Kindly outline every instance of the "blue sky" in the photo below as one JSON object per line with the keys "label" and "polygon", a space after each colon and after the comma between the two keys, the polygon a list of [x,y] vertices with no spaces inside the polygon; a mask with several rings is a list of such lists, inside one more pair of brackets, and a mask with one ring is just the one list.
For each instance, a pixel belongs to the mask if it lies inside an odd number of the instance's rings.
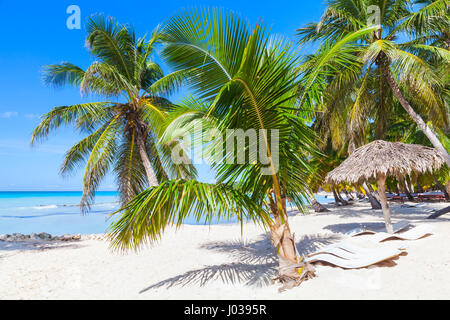
{"label": "blue sky", "polygon": [[[308,22],[319,20],[324,8],[324,1],[284,0],[266,2],[250,0],[206,1],[137,1],[133,0],[123,1],[37,1],[24,3],[20,1],[0,0],[0,64],[1,68],[0,79],[0,191],[23,190],[82,190],[82,169],[71,177],[63,178],[58,173],[65,151],[82,137],[70,127],[60,129],[46,141],[38,146],[31,148],[29,144],[31,132],[39,121],[39,116],[56,106],[66,105],[98,100],[94,97],[81,97],[78,89],[70,87],[56,90],[45,86],[41,79],[41,70],[44,65],[69,61],[83,67],[89,66],[91,60],[90,55],[84,46],[85,33],[84,22],[91,14],[102,13],[115,17],[120,23],[132,23],[139,35],[147,34],[158,24],[162,23],[172,14],[183,8],[200,7],[222,7],[240,13],[253,24],[260,20],[272,26],[272,33],[279,33],[293,39],[297,28]],[[67,7],[74,4],[81,8],[81,30],[69,30],[66,26],[66,21],[69,16],[66,12]],[[107,176],[100,190],[116,190],[113,176]],[[201,180],[208,181],[213,178],[206,165],[199,168]]]}

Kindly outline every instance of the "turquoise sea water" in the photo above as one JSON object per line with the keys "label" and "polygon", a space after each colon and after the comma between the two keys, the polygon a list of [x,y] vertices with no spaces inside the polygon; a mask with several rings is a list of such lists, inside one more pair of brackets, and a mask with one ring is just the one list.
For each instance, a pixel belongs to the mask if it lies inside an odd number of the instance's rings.
{"label": "turquoise sea water", "polygon": [[[80,213],[79,203],[81,198],[82,192],[0,192],[0,234],[4,234],[21,233],[26,234],[44,232],[54,235],[73,234],[104,233],[114,218],[109,218],[109,214],[115,211],[119,207],[118,200],[118,193],[111,191],[97,192],[95,203],[92,207],[90,212],[84,215]],[[321,203],[331,202],[333,199],[318,196],[317,198]],[[194,218],[189,218],[184,222],[187,224],[198,224]],[[219,221],[214,223],[231,223],[237,220],[233,220]]]}
{"label": "turquoise sea water", "polygon": [[74,234],[101,233],[105,231],[111,220],[107,221],[108,215],[118,208],[118,202],[117,192],[98,192],[95,203],[92,207],[90,212],[84,215],[81,214],[79,204],[83,192],[0,192],[0,234],[6,233],[10,234],[15,232],[27,234],[32,233],[47,232],[53,235],[60,235],[69,233]]}

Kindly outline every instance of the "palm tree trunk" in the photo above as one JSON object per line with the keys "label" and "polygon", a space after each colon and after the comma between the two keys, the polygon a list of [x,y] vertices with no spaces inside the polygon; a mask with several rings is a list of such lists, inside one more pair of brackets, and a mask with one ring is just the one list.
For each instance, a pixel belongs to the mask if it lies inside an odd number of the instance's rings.
{"label": "palm tree trunk", "polygon": [[406,195],[407,195],[408,200],[413,201],[414,201],[414,197],[411,194],[409,190],[405,181],[404,177],[401,177],[400,180],[401,183]]}
{"label": "palm tree trunk", "polygon": [[369,189],[366,183],[365,182],[362,186],[368,198],[371,205],[372,209],[380,209],[382,208],[381,203],[377,200]]}
{"label": "palm tree trunk", "polygon": [[283,285],[278,291],[283,291],[299,285],[304,281],[315,276],[314,271],[314,267],[308,263],[303,261],[300,259],[296,248],[294,236],[291,232],[288,221],[288,217],[286,213],[286,197],[282,197],[282,205],[284,212],[280,212],[277,205],[269,193],[269,203],[275,222],[271,229],[270,235],[271,241],[277,251],[279,262],[278,274],[272,281],[279,280]]}
{"label": "palm tree trunk", "polygon": [[275,223],[271,230],[271,238],[274,245],[278,250],[278,254],[288,260],[292,262],[296,262],[297,258],[297,254],[293,237],[291,233],[288,221],[288,217],[286,213],[286,198],[282,197],[283,205],[284,212],[279,212],[277,205],[276,206],[275,201],[271,200],[270,203],[272,213],[275,219]]}
{"label": "palm tree trunk", "polygon": [[335,205],[339,205],[340,201],[334,188],[332,190],[335,202]]}
{"label": "palm tree trunk", "polygon": [[443,193],[445,197],[446,201],[450,201],[450,196],[448,192],[444,186],[440,183],[438,179],[434,177],[434,182],[435,180],[436,185]]}
{"label": "palm tree trunk", "polygon": [[411,176],[407,175],[406,178],[406,179],[408,183],[408,187],[410,191],[412,194],[416,193],[414,186],[413,180]]}
{"label": "palm tree trunk", "polygon": [[375,199],[379,202],[380,202],[380,198],[378,192],[374,190],[371,184],[369,183],[370,184],[365,184],[365,185]]}
{"label": "palm tree trunk", "polygon": [[345,194],[347,198],[347,201],[354,201],[354,200],[350,193],[345,189],[343,191]]}
{"label": "palm tree trunk", "polygon": [[343,199],[343,198],[339,190],[336,190],[337,194],[337,195],[339,199],[343,205],[349,205],[349,202],[347,200]]}
{"label": "palm tree trunk", "polygon": [[150,187],[158,186],[159,184],[158,180],[152,166],[147,153],[144,139],[142,134],[140,130],[136,130],[137,132],[136,141],[138,146],[139,152],[144,168],[145,169],[148,181]]}
{"label": "palm tree trunk", "polygon": [[311,205],[315,212],[328,212],[329,210],[320,203],[313,197],[312,196],[310,200],[311,204]]}
{"label": "palm tree trunk", "polygon": [[333,188],[333,195],[335,200],[335,204],[338,205],[340,203],[344,206],[348,205],[349,203],[341,197],[340,196],[339,191],[337,191],[337,190]]}
{"label": "palm tree trunk", "polygon": [[404,97],[399,88],[392,75],[390,68],[385,64],[382,69],[383,69],[383,74],[394,93],[397,98],[402,106],[405,110],[411,117],[416,123],[418,127],[422,130],[434,147],[440,152],[448,166],[450,167],[450,157],[448,153],[442,144],[437,137],[426,124],[419,114],[416,113],[409,103]]}

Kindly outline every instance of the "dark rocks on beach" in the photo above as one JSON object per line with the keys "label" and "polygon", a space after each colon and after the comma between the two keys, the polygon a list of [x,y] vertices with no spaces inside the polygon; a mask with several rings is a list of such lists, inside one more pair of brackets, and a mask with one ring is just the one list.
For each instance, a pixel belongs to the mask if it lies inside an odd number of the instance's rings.
{"label": "dark rocks on beach", "polygon": [[38,234],[34,233],[29,234],[31,235],[26,235],[19,233],[13,233],[12,235],[6,234],[1,234],[0,237],[0,241],[8,241],[12,242],[17,241],[37,240],[38,241],[74,241],[81,240],[81,234],[74,235],[68,234],[67,234],[60,236],[53,236],[48,233],[42,232]]}
{"label": "dark rocks on beach", "polygon": [[36,233],[33,233],[30,235],[30,239],[35,240],[41,240],[41,239]]}
{"label": "dark rocks on beach", "polygon": [[0,241],[7,241],[11,236],[7,234],[1,234],[0,237]]}
{"label": "dark rocks on beach", "polygon": [[13,233],[11,237],[16,239],[19,240],[25,240],[30,238],[30,235],[26,235],[19,233]]}
{"label": "dark rocks on beach", "polygon": [[81,235],[74,235],[66,234],[64,235],[63,235],[59,237],[55,240],[66,241],[79,240],[81,239]]}
{"label": "dark rocks on beach", "polygon": [[43,240],[51,240],[52,238],[53,237],[49,234],[44,232],[42,232],[38,234],[38,237]]}

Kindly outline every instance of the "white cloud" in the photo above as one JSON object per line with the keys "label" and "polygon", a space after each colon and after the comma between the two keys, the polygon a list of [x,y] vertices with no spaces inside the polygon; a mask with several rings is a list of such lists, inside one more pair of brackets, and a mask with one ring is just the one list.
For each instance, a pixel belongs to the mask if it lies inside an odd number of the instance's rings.
{"label": "white cloud", "polygon": [[0,113],[0,118],[9,118],[14,117],[18,115],[18,112],[15,112],[10,111],[6,112]]}
{"label": "white cloud", "polygon": [[39,115],[35,114],[25,114],[25,117],[29,119],[34,119],[39,117]]}

